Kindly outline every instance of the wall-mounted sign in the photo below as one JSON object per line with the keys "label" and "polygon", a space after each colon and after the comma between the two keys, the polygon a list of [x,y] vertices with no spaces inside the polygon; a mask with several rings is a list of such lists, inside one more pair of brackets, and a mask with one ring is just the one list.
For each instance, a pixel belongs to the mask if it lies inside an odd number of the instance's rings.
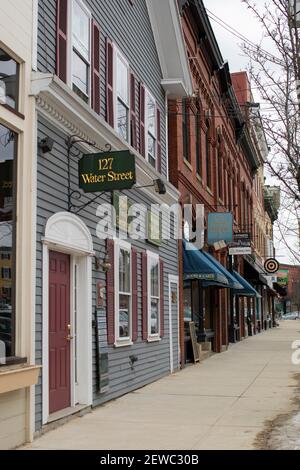
{"label": "wall-mounted sign", "polygon": [[288,284],[288,280],[289,270],[285,269],[280,269],[277,273],[277,281],[278,285],[283,286],[281,287],[286,287]]}
{"label": "wall-mounted sign", "polygon": [[270,258],[265,261],[264,266],[265,271],[270,274],[273,274],[277,272],[279,268],[279,264],[277,260],[274,258]]}
{"label": "wall-mounted sign", "polygon": [[208,244],[212,245],[215,243],[224,240],[227,244],[233,241],[233,213],[209,213],[208,215],[207,238]]}
{"label": "wall-mounted sign", "polygon": [[229,255],[244,255],[249,254],[249,256],[252,252],[251,245],[251,238],[250,233],[235,233],[233,237],[233,242],[229,244]]}
{"label": "wall-mounted sign", "polygon": [[119,151],[117,152],[110,152],[84,155],[79,162],[79,186],[85,193],[130,189],[136,183],[135,156],[128,151]]}

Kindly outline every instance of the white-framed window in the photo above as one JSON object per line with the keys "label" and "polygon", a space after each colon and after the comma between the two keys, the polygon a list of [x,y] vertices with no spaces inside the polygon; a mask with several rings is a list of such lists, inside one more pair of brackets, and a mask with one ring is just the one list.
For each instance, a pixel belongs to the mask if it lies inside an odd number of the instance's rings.
{"label": "white-framed window", "polygon": [[71,63],[71,78],[70,78],[73,91],[81,97],[84,101],[88,103],[90,102],[91,88],[91,14],[81,0],[72,0],[71,17],[71,26],[70,30],[71,38],[71,55],[70,59]]}
{"label": "white-framed window", "polygon": [[115,243],[115,317],[115,346],[129,345],[132,344],[132,267],[131,244],[121,240],[116,240]]}
{"label": "white-framed window", "polygon": [[156,101],[150,92],[146,88],[145,95],[145,133],[146,151],[147,159],[152,166],[156,169],[157,163],[157,114]]}
{"label": "white-framed window", "polygon": [[160,270],[159,255],[153,252],[147,251],[147,266],[148,274],[147,272],[148,286],[148,337],[149,341],[159,339],[160,335],[160,294]]}
{"label": "white-framed window", "polygon": [[115,128],[121,137],[128,142],[130,141],[130,77],[129,64],[125,58],[114,44],[114,91],[115,89],[114,104]]}

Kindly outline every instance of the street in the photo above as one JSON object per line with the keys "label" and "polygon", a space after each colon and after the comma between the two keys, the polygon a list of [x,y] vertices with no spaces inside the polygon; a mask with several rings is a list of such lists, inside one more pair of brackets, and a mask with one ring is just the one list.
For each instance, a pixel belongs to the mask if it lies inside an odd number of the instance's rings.
{"label": "street", "polygon": [[92,411],[84,416],[75,418],[63,426],[45,434],[22,449],[103,449],[107,450],[120,449],[124,450],[137,449],[193,449],[197,450],[212,449],[242,450],[259,448],[259,441],[267,445],[263,431],[269,432],[270,422],[283,417],[299,410],[296,397],[300,375],[300,367],[291,363],[292,351],[291,344],[300,337],[300,322],[296,320],[287,320],[280,323],[280,327],[270,330],[229,347],[228,351],[221,354],[216,354],[200,364],[192,365],[177,373],[120,398]]}

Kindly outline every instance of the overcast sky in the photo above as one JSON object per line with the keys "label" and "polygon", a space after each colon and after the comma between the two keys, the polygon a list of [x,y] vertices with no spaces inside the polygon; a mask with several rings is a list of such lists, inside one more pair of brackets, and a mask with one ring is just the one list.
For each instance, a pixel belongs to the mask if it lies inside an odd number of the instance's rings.
{"label": "overcast sky", "polygon": [[[258,44],[263,38],[263,33],[261,25],[241,0],[204,0],[208,15],[213,16],[209,13],[212,13],[239,32],[248,39]],[[249,61],[248,57],[245,57],[240,47],[242,41],[233,35],[211,18],[210,21],[217,39],[223,58],[229,62],[230,71],[235,72],[247,69]],[[280,263],[292,263],[294,262],[284,243],[277,241],[281,238],[279,232],[275,230],[275,237],[276,255]],[[280,217],[286,220],[292,226],[296,227],[296,221],[287,213],[281,212]],[[286,236],[293,247],[297,249],[298,245],[297,237],[287,234]],[[263,43],[263,47],[274,54],[277,53],[268,41],[264,38]],[[270,184],[278,185],[278,180],[269,177],[266,171],[267,183]],[[256,0],[256,5],[260,8],[264,8],[265,0]],[[254,93],[255,100],[260,101],[259,97]],[[262,113],[265,105],[261,104]]]}

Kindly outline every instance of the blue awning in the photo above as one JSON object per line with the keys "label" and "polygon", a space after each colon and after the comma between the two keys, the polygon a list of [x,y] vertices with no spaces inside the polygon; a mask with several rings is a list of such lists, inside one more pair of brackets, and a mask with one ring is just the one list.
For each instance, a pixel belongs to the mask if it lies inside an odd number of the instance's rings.
{"label": "blue awning", "polygon": [[212,285],[215,283],[221,287],[229,287],[227,278],[204,254],[203,252],[199,250],[190,243],[183,241],[183,271],[185,280],[197,279],[208,282],[206,285]]}
{"label": "blue awning", "polygon": [[253,288],[251,284],[242,277],[238,272],[234,271],[233,274],[234,276],[237,280],[243,287],[242,289],[234,289],[233,293],[236,295],[241,296],[245,296],[252,297],[261,298],[261,295]]}
{"label": "blue awning", "polygon": [[203,252],[204,256],[208,258],[225,276],[227,279],[228,283],[228,287],[235,289],[243,289],[243,287],[240,282],[238,282],[236,278],[217,260],[210,254],[206,252]]}

